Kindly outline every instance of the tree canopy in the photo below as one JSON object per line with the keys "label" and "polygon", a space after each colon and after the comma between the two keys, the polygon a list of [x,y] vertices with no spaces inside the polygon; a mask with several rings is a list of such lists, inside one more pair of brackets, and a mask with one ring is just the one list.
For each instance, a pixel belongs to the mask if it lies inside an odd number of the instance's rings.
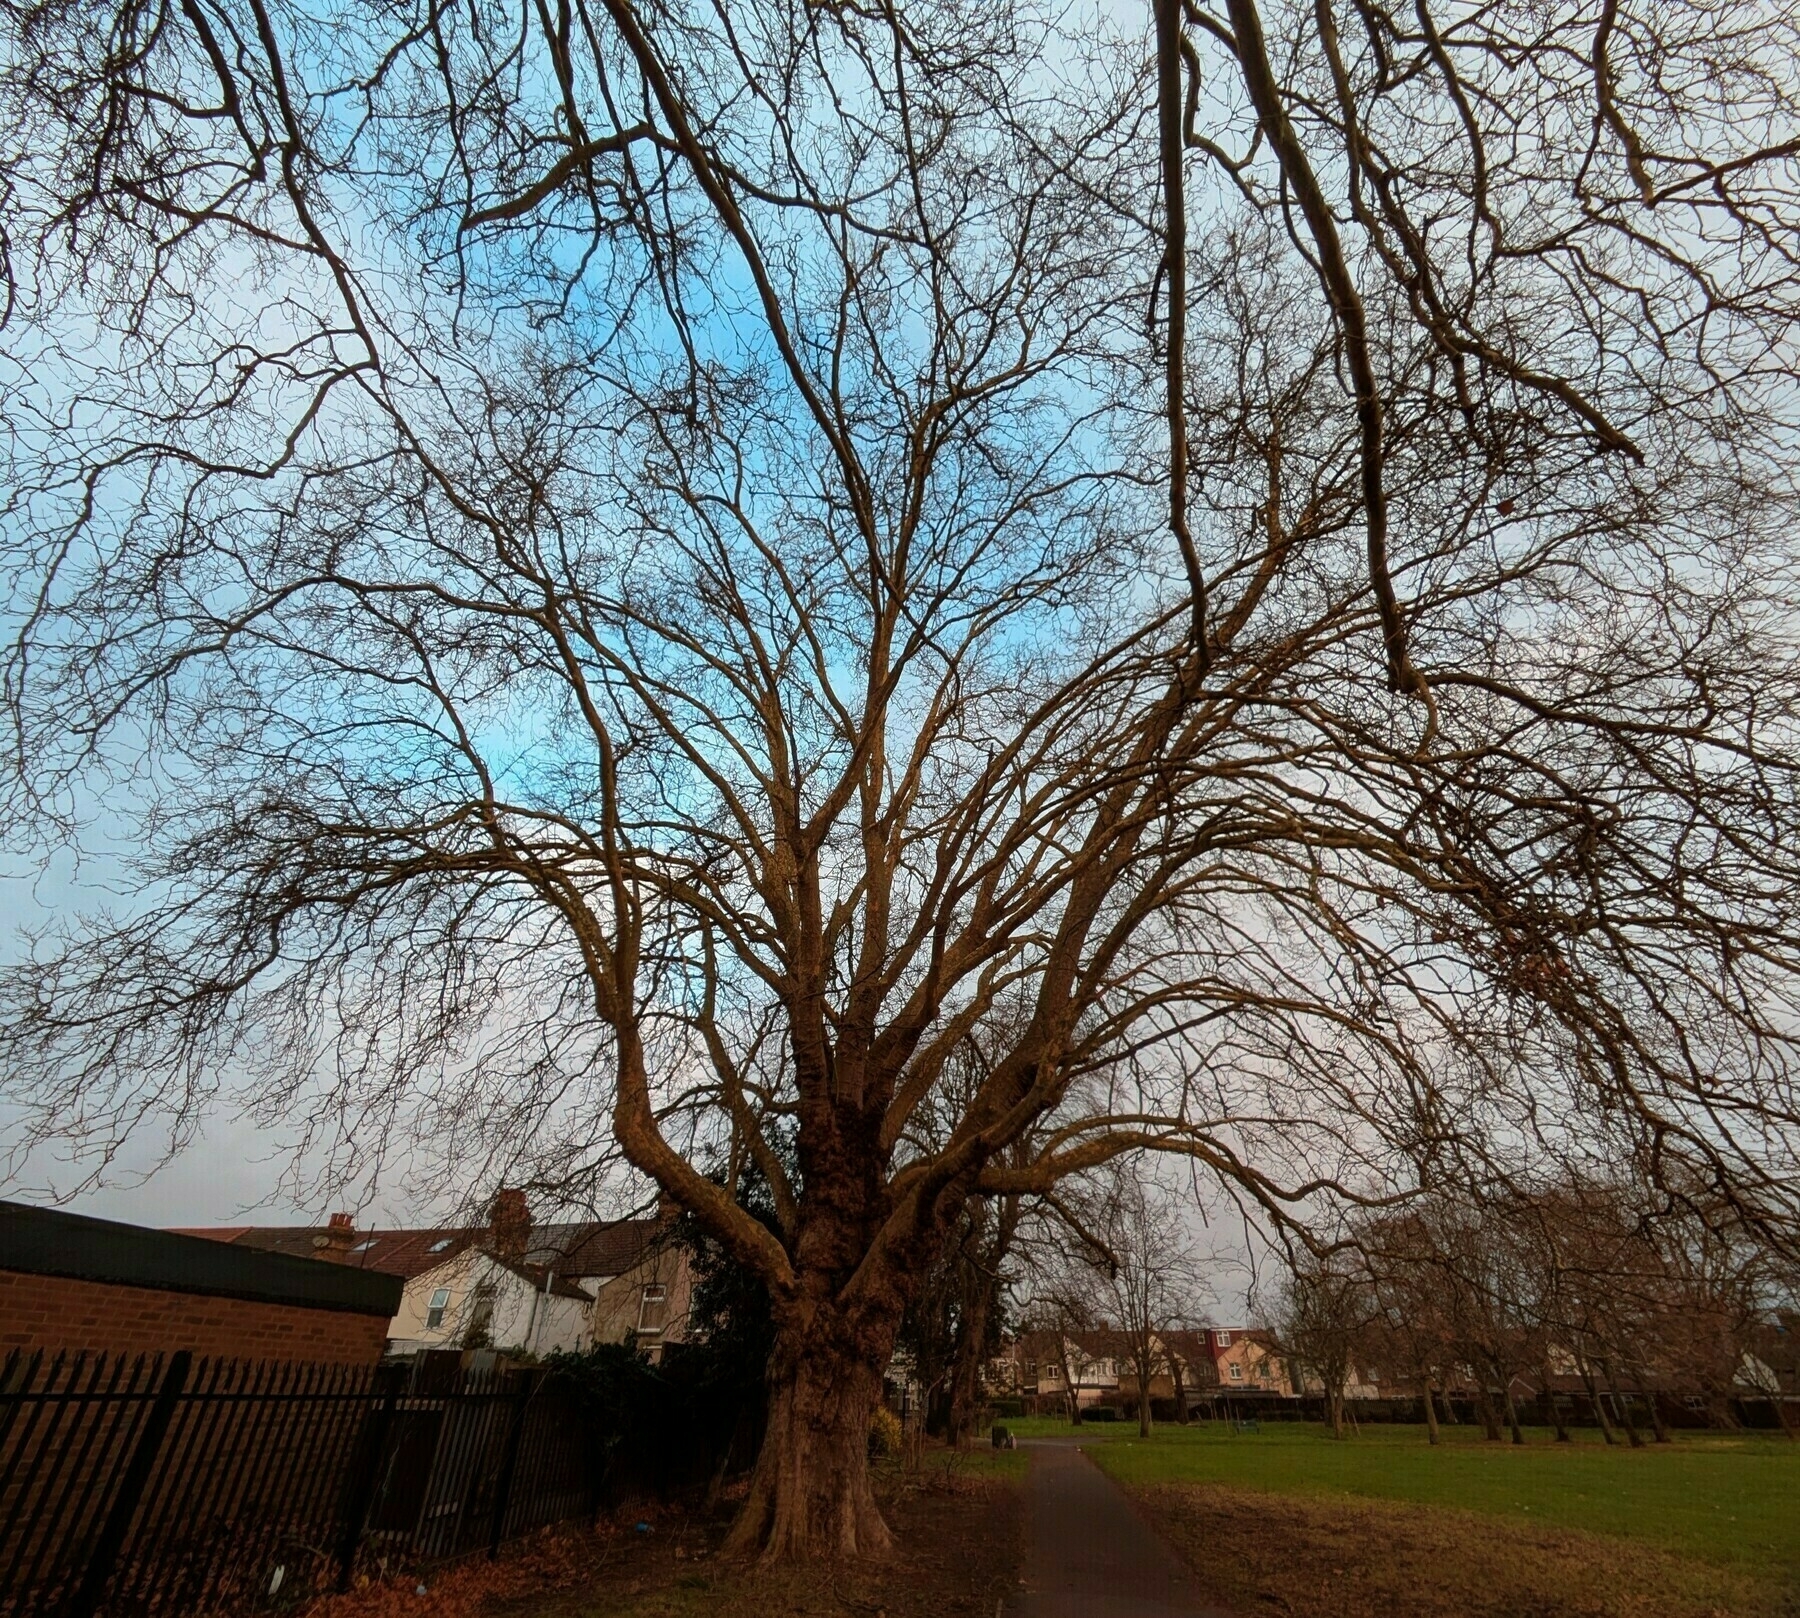
{"label": "tree canopy", "polygon": [[[3,1063],[16,1101],[97,1152],[148,1119],[191,1122],[231,1073],[255,1107],[357,1144],[409,1133],[578,1191],[616,1147],[768,1284],[777,1322],[776,1409],[744,1532],[773,1551],[883,1543],[853,1450],[908,1294],[972,1194],[1037,1194],[1131,1150],[1182,1152],[1268,1219],[1302,1221],[1321,1197],[1385,1204],[1429,1184],[1507,1179],[1543,1158],[1634,1163],[1650,1184],[1705,1186],[1769,1239],[1794,1236],[1799,878],[1793,335],[1800,187],[1794,19],[1739,6],[1177,6],[1116,20],[1037,4],[387,3],[344,10],[289,0],[7,4],[0,57],[10,830],[28,848],[71,840],[97,811],[131,826],[130,903],[44,940],[7,980]],[[772,1223],[702,1170],[719,1151],[768,1182]]]}

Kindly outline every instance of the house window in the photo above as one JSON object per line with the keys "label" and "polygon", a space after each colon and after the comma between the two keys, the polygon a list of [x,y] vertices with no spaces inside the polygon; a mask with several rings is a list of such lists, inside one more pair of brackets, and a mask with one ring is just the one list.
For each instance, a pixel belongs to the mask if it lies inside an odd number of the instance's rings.
{"label": "house window", "polygon": [[646,1284],[642,1290],[638,1333],[649,1335],[660,1334],[666,1325],[667,1313],[667,1286],[660,1284]]}
{"label": "house window", "polygon": [[1257,1375],[1260,1380],[1267,1381],[1271,1380],[1271,1374],[1270,1367],[1267,1362],[1261,1362],[1257,1368]]}
{"label": "house window", "polygon": [[442,1327],[450,1296],[449,1288],[438,1288],[432,1294],[426,1318],[426,1328],[434,1330]]}
{"label": "house window", "polygon": [[431,1244],[427,1250],[430,1253],[438,1253],[453,1245],[454,1238],[443,1238]]}
{"label": "house window", "polygon": [[1235,1382],[1243,1380],[1243,1368],[1241,1364],[1235,1362],[1230,1365],[1229,1370],[1230,1379]]}
{"label": "house window", "polygon": [[1231,1339],[1230,1330],[1218,1330],[1213,1333],[1215,1345],[1221,1347],[1229,1346]]}

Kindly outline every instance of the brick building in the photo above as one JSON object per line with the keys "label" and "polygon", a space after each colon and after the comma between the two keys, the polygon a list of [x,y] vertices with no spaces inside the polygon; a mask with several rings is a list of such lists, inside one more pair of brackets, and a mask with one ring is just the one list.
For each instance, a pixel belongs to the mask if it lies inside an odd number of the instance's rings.
{"label": "brick building", "polygon": [[197,1355],[370,1364],[381,1357],[403,1284],[392,1276],[25,1205],[0,1202],[0,1358],[15,1349],[162,1353],[185,1348]]}

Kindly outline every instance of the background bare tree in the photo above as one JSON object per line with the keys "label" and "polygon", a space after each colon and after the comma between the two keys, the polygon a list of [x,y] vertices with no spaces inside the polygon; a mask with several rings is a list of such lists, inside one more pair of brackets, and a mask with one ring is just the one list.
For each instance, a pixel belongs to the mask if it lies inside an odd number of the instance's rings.
{"label": "background bare tree", "polygon": [[[579,1195],[617,1150],[767,1283],[774,1316],[769,1432],[734,1543],[772,1556],[879,1551],[889,1540],[866,1479],[865,1429],[904,1310],[973,1196],[1032,1196],[1140,1149],[1182,1153],[1270,1223],[1302,1224],[1333,1199],[1385,1205],[1429,1185],[1518,1178],[1548,1149],[1626,1162],[1677,1197],[1706,1184],[1759,1240],[1793,1238],[1799,894],[1794,630],[1795,28],[1777,8],[1491,6],[1189,8],[1075,33],[1025,0],[840,10],[572,0],[515,15],[405,1],[352,14],[292,0],[6,4],[0,60],[10,831],[31,852],[66,846],[93,817],[129,826],[118,913],[76,919],[9,977],[0,1064],[31,1141],[60,1133],[97,1163],[146,1126],[183,1141],[227,1080],[255,1111],[337,1145],[341,1174],[377,1141],[429,1138],[452,1176],[510,1168]],[[949,1130],[923,1124],[964,1039],[1004,1029]],[[718,1157],[755,1162],[771,1189],[771,1225],[701,1171]]]}
{"label": "background bare tree", "polygon": [[1346,1437],[1345,1396],[1358,1353],[1368,1331],[1379,1319],[1376,1297],[1369,1273],[1353,1250],[1339,1249],[1323,1254],[1295,1253],[1281,1282],[1275,1317],[1276,1336],[1298,1390],[1305,1391],[1307,1381],[1316,1379],[1321,1388],[1326,1417],[1334,1437]]}
{"label": "background bare tree", "polygon": [[1151,1386],[1159,1374],[1175,1379],[1174,1359],[1165,1341],[1169,1333],[1189,1327],[1202,1316],[1210,1297],[1188,1229],[1183,1203],[1133,1165],[1111,1172],[1099,1197],[1098,1238],[1107,1251],[1103,1262],[1096,1250],[1089,1257],[1096,1264],[1101,1293],[1120,1345],[1120,1368],[1135,1377],[1137,1414],[1141,1436],[1149,1437],[1152,1427]]}

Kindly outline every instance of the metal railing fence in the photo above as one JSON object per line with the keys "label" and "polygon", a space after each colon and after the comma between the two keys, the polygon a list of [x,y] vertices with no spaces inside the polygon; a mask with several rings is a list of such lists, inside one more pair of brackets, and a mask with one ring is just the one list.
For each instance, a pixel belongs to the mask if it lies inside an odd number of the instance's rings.
{"label": "metal railing fence", "polygon": [[0,1618],[136,1618],[140,1615],[226,1613],[282,1606],[351,1581],[360,1560],[417,1567],[486,1549],[543,1525],[591,1511],[597,1497],[596,1445],[578,1399],[557,1377],[534,1370],[466,1371],[432,1362],[354,1367],[167,1356],[15,1353],[0,1363]]}

